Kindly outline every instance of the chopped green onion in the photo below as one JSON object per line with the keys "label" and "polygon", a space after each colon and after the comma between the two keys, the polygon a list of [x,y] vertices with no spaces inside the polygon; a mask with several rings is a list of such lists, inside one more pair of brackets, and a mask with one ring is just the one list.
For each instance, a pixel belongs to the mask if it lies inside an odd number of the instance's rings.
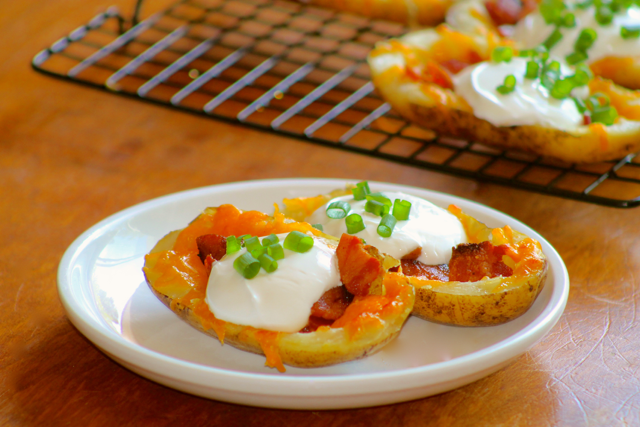
{"label": "chopped green onion", "polygon": [[594,29],[588,28],[584,28],[580,33],[574,44],[574,51],[585,51],[589,49],[597,39],[597,33]]}
{"label": "chopped green onion", "polygon": [[576,7],[577,7],[584,10],[584,9],[588,9],[594,2],[593,0],[587,0],[580,2],[576,3]]}
{"label": "chopped green onion", "polygon": [[575,74],[571,78],[574,82],[576,87],[586,85],[593,77],[592,73],[588,66],[584,64],[579,64],[576,68]]}
{"label": "chopped green onion", "polygon": [[534,48],[520,51],[519,56],[522,57],[537,57],[543,60],[545,62],[548,57],[548,53],[547,48],[542,45],[539,45]]}
{"label": "chopped green onion", "polygon": [[564,37],[558,28],[556,28],[551,34],[542,44],[543,45],[549,50],[554,46]]}
{"label": "chopped green onion", "polygon": [[580,114],[584,114],[587,110],[587,108],[583,100],[577,98],[573,98],[575,104],[577,109]]}
{"label": "chopped green onion", "polygon": [[296,230],[289,233],[285,239],[283,244],[284,248],[298,253],[302,253],[306,252],[312,248],[314,244],[313,238],[299,231]]}
{"label": "chopped green onion", "polygon": [[557,99],[563,99],[569,96],[574,87],[573,82],[569,79],[563,79],[561,80],[557,80],[554,84],[550,92],[551,96]]}
{"label": "chopped green onion", "polygon": [[592,122],[599,122],[609,126],[614,124],[615,120],[618,116],[617,110],[613,106],[609,106],[592,112],[591,116]]}
{"label": "chopped green onion", "polygon": [[610,104],[610,99],[606,94],[598,92],[592,95],[584,101],[586,105],[589,110],[594,111],[604,107],[608,107]]}
{"label": "chopped green onion", "polygon": [[398,220],[408,220],[409,218],[411,208],[412,204],[408,201],[399,199],[395,199],[393,207],[392,215]]}
{"label": "chopped green onion", "polygon": [[503,85],[497,87],[496,90],[500,93],[504,95],[510,93],[511,91],[512,93],[515,88],[516,83],[516,79],[514,75],[507,75],[505,78]]}
{"label": "chopped green onion", "polygon": [[492,61],[497,63],[502,62],[510,62],[513,56],[513,48],[505,46],[500,46],[495,48],[492,52],[491,57]]}
{"label": "chopped green onion", "polygon": [[258,246],[260,247],[255,247],[253,250],[249,251],[253,257],[257,259],[262,255],[266,253],[266,248],[262,246]]}
{"label": "chopped green onion", "polygon": [[640,35],[640,26],[628,26],[624,27],[621,27],[621,37],[624,39],[635,39],[639,37]]}
{"label": "chopped green onion", "polygon": [[575,16],[573,13],[568,13],[562,17],[560,21],[560,25],[563,27],[570,28],[575,27],[576,23]]}
{"label": "chopped green onion", "polygon": [[238,252],[241,248],[241,246],[238,240],[235,236],[230,236],[226,238],[226,254],[232,254]]}
{"label": "chopped green onion", "polygon": [[345,221],[347,228],[347,234],[355,234],[365,229],[364,221],[360,215],[355,213],[348,216]]}
{"label": "chopped green onion", "polygon": [[564,57],[569,65],[574,65],[587,60],[588,59],[588,55],[583,51],[576,51]]}
{"label": "chopped green onion", "polygon": [[596,20],[600,25],[605,26],[611,23],[613,19],[613,13],[611,9],[611,8],[605,6],[601,6],[597,8],[595,16]]}
{"label": "chopped green onion", "polygon": [[536,79],[538,76],[540,68],[540,66],[536,61],[532,60],[531,61],[527,61],[526,67],[525,78],[530,79]]}
{"label": "chopped green onion", "polygon": [[319,223],[317,224],[312,224],[312,227],[317,229],[323,232],[324,231],[323,229],[323,225]]}
{"label": "chopped green onion", "polygon": [[245,247],[249,253],[257,249],[262,247],[262,246],[258,237],[253,236],[246,239],[245,240]]}
{"label": "chopped green onion", "polygon": [[387,205],[382,203],[375,200],[367,200],[364,208],[366,212],[368,212],[381,217],[389,213],[390,207]]}
{"label": "chopped green onion", "polygon": [[367,181],[363,181],[358,183],[357,183],[355,188],[352,188],[352,194],[354,195],[354,199],[357,201],[364,200],[366,196],[367,195],[371,193]]}
{"label": "chopped green onion", "polygon": [[258,259],[262,267],[267,273],[271,273],[275,271],[278,267],[278,265],[277,261],[272,258],[272,257],[266,254],[262,254]]}
{"label": "chopped green onion", "polygon": [[391,200],[379,192],[375,192],[377,193],[372,193],[366,196],[367,201],[368,200],[374,200],[378,202],[382,203],[390,207],[392,206],[392,204]]}
{"label": "chopped green onion", "polygon": [[256,276],[259,272],[261,265],[262,264],[249,253],[247,252],[240,256],[235,260],[233,265],[236,271],[242,275],[245,279],[251,279]]}
{"label": "chopped green onion", "polygon": [[279,239],[277,235],[273,234],[263,238],[261,244],[265,247],[279,242]]}
{"label": "chopped green onion", "polygon": [[331,203],[328,207],[326,212],[327,216],[333,219],[340,219],[346,217],[351,208],[350,204],[345,201],[338,201]]}
{"label": "chopped green onion", "polygon": [[551,25],[557,23],[561,19],[562,13],[566,8],[566,6],[562,0],[543,0],[540,4],[539,8],[540,12],[544,19],[546,23]]}
{"label": "chopped green onion", "polygon": [[540,78],[542,86],[550,90],[552,89],[556,81],[560,79],[560,65],[558,61],[553,61],[544,66],[542,73]]}
{"label": "chopped green onion", "polygon": [[382,237],[390,237],[397,222],[396,218],[393,215],[387,214],[382,219],[379,224],[377,229],[377,233]]}
{"label": "chopped green onion", "polygon": [[285,259],[284,258],[284,251],[282,246],[280,243],[276,243],[266,247],[266,254],[273,258],[275,260]]}
{"label": "chopped green onion", "polygon": [[238,237],[238,239],[241,245],[244,246],[245,244],[245,242],[248,238],[253,237],[249,234],[245,234]]}

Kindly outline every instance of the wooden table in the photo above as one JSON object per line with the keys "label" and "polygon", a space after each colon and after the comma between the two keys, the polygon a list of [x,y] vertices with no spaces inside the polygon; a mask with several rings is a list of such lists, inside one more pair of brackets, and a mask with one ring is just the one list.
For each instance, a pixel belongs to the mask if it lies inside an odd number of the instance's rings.
{"label": "wooden table", "polygon": [[[637,209],[607,208],[449,176],[319,146],[218,121],[193,116],[46,77],[31,70],[30,61],[34,54],[111,4],[118,4],[127,14],[133,6],[130,0],[75,0],[16,2],[0,1],[0,182],[0,425],[154,425],[336,425],[541,426],[640,425],[640,291],[640,223]],[[196,187],[252,179],[283,177],[347,177],[412,185],[454,194],[499,209],[536,229],[559,251],[569,270],[571,290],[566,312],[551,333],[531,350],[501,371],[460,389],[417,401],[364,409],[316,412],[273,410],[240,406],[195,397],[161,386],[136,375],[110,360],[70,324],[57,296],[56,269],[64,251],[78,235],[98,221],[129,206],[159,196]],[[163,7],[159,0],[148,9]]]}

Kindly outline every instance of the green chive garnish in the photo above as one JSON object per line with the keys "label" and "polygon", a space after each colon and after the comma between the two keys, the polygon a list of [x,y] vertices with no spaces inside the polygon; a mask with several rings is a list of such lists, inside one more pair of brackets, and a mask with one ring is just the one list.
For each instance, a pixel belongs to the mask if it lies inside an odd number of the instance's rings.
{"label": "green chive garnish", "polygon": [[557,80],[554,84],[550,92],[551,96],[557,99],[563,99],[569,96],[574,87],[574,85],[570,79],[563,79],[561,80]]}
{"label": "green chive garnish", "polygon": [[338,201],[331,203],[328,207],[326,212],[327,216],[333,219],[340,219],[346,217],[348,213],[351,209],[351,207],[349,203],[345,201]]}
{"label": "green chive garnish", "polygon": [[572,13],[568,13],[562,17],[560,21],[560,25],[567,28],[571,28],[575,26],[576,24],[575,15]]}
{"label": "green chive garnish", "polygon": [[258,246],[260,247],[255,247],[253,250],[249,251],[253,257],[257,259],[262,255],[266,253],[266,248],[262,246]]}
{"label": "green chive garnish", "polygon": [[257,249],[262,247],[262,246],[258,237],[253,236],[246,239],[245,240],[245,247],[249,253]]}
{"label": "green chive garnish", "polygon": [[323,229],[323,225],[319,223],[317,224],[312,224],[312,227],[317,229],[323,232],[324,231]]}
{"label": "green chive garnish", "polygon": [[266,254],[268,255],[275,260],[285,259],[284,258],[284,251],[282,246],[280,243],[276,243],[266,247]]}
{"label": "green chive garnish", "polygon": [[364,200],[366,196],[367,195],[371,193],[369,186],[367,181],[364,181],[357,183],[355,188],[352,189],[352,194],[354,195],[354,199],[357,201]]}
{"label": "green chive garnish", "polygon": [[410,214],[411,206],[411,202],[404,200],[399,199],[395,199],[393,207],[392,215],[398,220],[408,220]]}
{"label": "green chive garnish", "polygon": [[588,59],[588,55],[583,51],[577,51],[570,54],[565,57],[566,60],[569,65],[574,65],[587,60]]}
{"label": "green chive garnish", "polygon": [[381,217],[389,213],[390,207],[385,204],[375,200],[367,200],[364,208],[366,212],[368,212]]}
{"label": "green chive garnish", "polygon": [[492,52],[491,57],[492,61],[497,63],[502,62],[510,62],[513,56],[513,49],[510,47],[502,46],[500,47],[496,47]]}
{"label": "green chive garnish", "polygon": [[249,234],[245,234],[238,237],[238,240],[243,247],[245,244],[245,242],[248,238],[253,237]]}
{"label": "green chive garnish", "polygon": [[397,222],[396,218],[393,215],[387,214],[382,219],[379,224],[377,229],[377,233],[382,237],[390,237]]}
{"label": "green chive garnish", "polygon": [[365,226],[362,217],[358,214],[355,213],[348,216],[345,221],[347,228],[347,234],[355,234],[365,229]]}
{"label": "green chive garnish", "polygon": [[261,263],[251,255],[251,254],[247,252],[235,259],[234,264],[233,264],[236,271],[242,275],[245,279],[251,279],[255,277],[259,272],[261,267]]}
{"label": "green chive garnish", "polygon": [[554,46],[561,40],[563,36],[559,29],[557,27],[551,34],[542,44],[549,50],[551,50],[553,46]]}
{"label": "green chive garnish", "polygon": [[266,247],[267,246],[278,243],[279,241],[278,235],[272,234],[268,236],[263,238],[261,244],[262,242],[262,246]]}
{"label": "green chive garnish", "polygon": [[580,114],[584,114],[587,110],[587,108],[583,100],[576,98],[571,98],[573,99],[577,109]]}
{"label": "green chive garnish", "polygon": [[230,236],[226,238],[226,254],[232,254],[238,252],[241,248],[241,246],[238,240],[235,236]]}
{"label": "green chive garnish", "polygon": [[613,19],[613,14],[612,10],[608,7],[603,5],[597,8],[595,16],[596,20],[600,25],[605,26],[611,23]]}
{"label": "green chive garnish", "polygon": [[585,51],[589,49],[597,39],[597,33],[594,29],[588,28],[584,28],[580,33],[574,44],[574,51]]}
{"label": "green chive garnish", "polygon": [[571,78],[574,82],[576,87],[586,85],[593,78],[593,74],[589,68],[586,64],[581,64],[576,67],[575,74]]}
{"label": "green chive garnish", "polygon": [[504,95],[514,91],[513,90],[515,89],[516,79],[514,75],[507,75],[505,78],[503,85],[497,87],[496,90],[500,93]]}
{"label": "green chive garnish", "polygon": [[617,110],[613,106],[609,106],[592,112],[591,116],[592,122],[599,122],[609,126],[614,124],[615,120],[618,116]]}
{"label": "green chive garnish", "polygon": [[375,192],[377,193],[372,193],[366,196],[367,201],[368,200],[374,200],[378,202],[382,203],[390,207],[392,206],[392,204],[391,200],[379,192]]}
{"label": "green chive garnish", "polygon": [[561,20],[562,13],[566,8],[566,6],[562,0],[543,0],[540,4],[539,8],[540,12],[544,19],[547,24],[554,24]]}
{"label": "green chive garnish", "polygon": [[640,35],[640,27],[638,26],[629,26],[625,27],[621,27],[621,32],[620,34],[623,39],[635,39],[639,37]]}
{"label": "green chive garnish", "polygon": [[266,254],[262,254],[258,259],[262,267],[267,273],[271,273],[275,271],[278,267],[278,265],[277,261],[272,258],[272,257]]}
{"label": "green chive garnish", "polygon": [[610,106],[610,99],[606,94],[602,93],[595,93],[585,100],[585,103],[588,109],[592,111],[596,111],[601,108]]}
{"label": "green chive garnish", "polygon": [[536,61],[532,60],[531,61],[527,61],[526,67],[525,78],[530,79],[536,79],[538,76],[540,68],[540,66]]}
{"label": "green chive garnish", "polygon": [[301,232],[296,230],[288,234],[283,243],[284,248],[298,253],[302,253],[306,252],[312,248],[314,244],[313,238]]}

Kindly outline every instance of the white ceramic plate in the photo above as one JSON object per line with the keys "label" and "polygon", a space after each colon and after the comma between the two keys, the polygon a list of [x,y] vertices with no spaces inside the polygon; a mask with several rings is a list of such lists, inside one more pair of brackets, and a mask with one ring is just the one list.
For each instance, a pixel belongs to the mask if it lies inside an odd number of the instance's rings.
{"label": "white ceramic plate", "polygon": [[550,263],[547,283],[532,308],[520,318],[500,326],[480,328],[466,328],[438,325],[411,317],[398,338],[377,354],[361,360],[325,368],[305,369],[288,367],[284,375],[264,366],[264,357],[240,351],[194,329],[178,318],[150,292],[142,274],[143,258],[158,240],[170,231],[184,227],[206,207],[230,203],[242,208],[273,212],[273,204],[287,197],[312,196],[345,186],[347,180],[309,179],[286,179],[244,182],[207,187],[166,196],[131,207],[100,222],[81,235],[66,251],[58,270],[59,294],[70,319],[82,333],[110,357],[136,373],[167,386],[200,396],[241,404],[292,409],[339,409],[387,404],[420,398],[450,390],[479,379],[503,367],[530,348],[551,330],[562,314],[568,297],[569,283],[567,271],[558,253],[536,232],[511,217],[468,200],[417,188],[381,183],[369,183],[373,191],[403,191],[429,200],[443,208],[454,202],[468,213],[491,226],[509,226],[539,240]]}

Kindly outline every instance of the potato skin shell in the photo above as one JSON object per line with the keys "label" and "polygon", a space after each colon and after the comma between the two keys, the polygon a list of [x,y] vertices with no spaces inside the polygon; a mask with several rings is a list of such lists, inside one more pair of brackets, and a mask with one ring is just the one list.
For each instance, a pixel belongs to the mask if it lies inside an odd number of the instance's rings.
{"label": "potato skin shell", "polygon": [[[358,359],[377,352],[396,337],[400,332],[404,323],[411,313],[415,298],[415,293],[411,291],[410,300],[403,312],[382,318],[384,325],[378,328],[371,328],[355,338],[350,337],[344,328],[330,328],[308,333],[280,333],[278,341],[278,349],[282,362],[286,365],[304,368],[323,367]],[[264,352],[257,337],[258,329],[224,321],[224,342],[238,349],[262,355]],[[201,319],[187,306],[176,301],[171,297],[153,288],[154,277],[145,271],[145,279],[153,294],[179,317],[195,328],[213,337],[219,338],[213,329],[204,327]],[[153,253],[171,249],[180,230],[170,233],[158,242],[149,253]],[[153,270],[153,266],[145,262],[145,266]]]}
{"label": "potato skin shell", "polygon": [[[548,268],[548,262],[545,258],[543,268],[533,275],[520,279],[512,286],[505,290],[499,292],[474,295],[462,295],[445,292],[450,285],[445,284],[440,287],[416,287],[416,300],[412,314],[423,319],[437,323],[450,325],[475,327],[482,326],[492,326],[508,322],[524,314],[532,305],[543,288],[546,280]],[[493,286],[497,286],[503,278],[495,278],[488,281]],[[453,285],[465,286],[465,283],[457,282]],[[469,283],[468,287],[474,287],[474,283]]]}

